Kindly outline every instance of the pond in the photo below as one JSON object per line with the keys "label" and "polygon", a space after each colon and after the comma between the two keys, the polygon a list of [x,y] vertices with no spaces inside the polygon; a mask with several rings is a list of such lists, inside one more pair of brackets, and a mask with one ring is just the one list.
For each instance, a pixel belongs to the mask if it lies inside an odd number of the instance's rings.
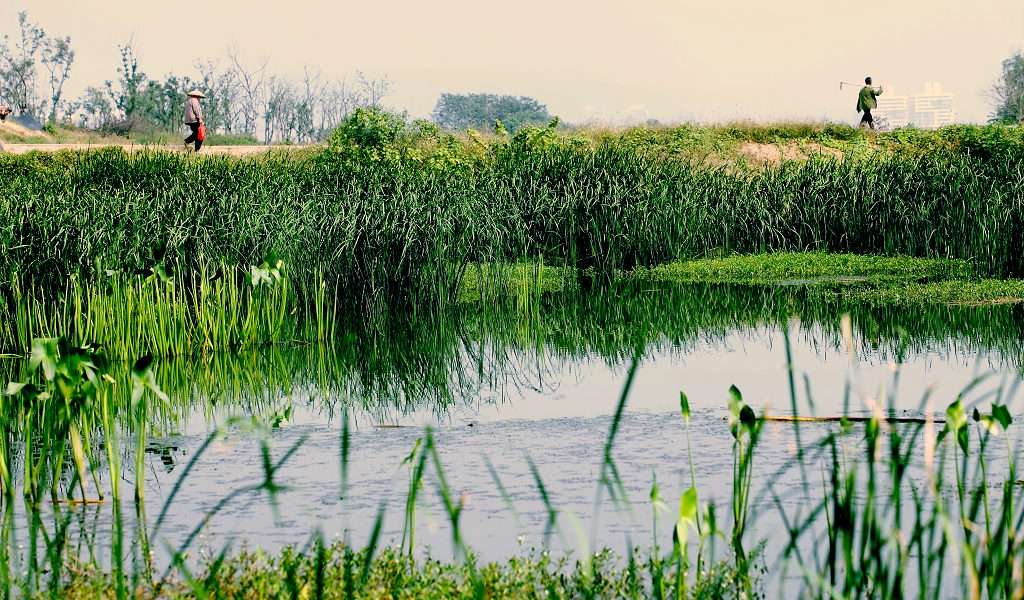
{"label": "pond", "polygon": [[[889,417],[940,421],[923,434],[934,438],[947,408],[962,390],[983,409],[1015,392],[1024,342],[1024,313],[1019,306],[876,306],[821,299],[802,286],[660,285],[623,283],[597,293],[566,291],[461,305],[445,316],[413,321],[395,319],[384,331],[350,333],[334,346],[282,346],[157,362],[156,377],[168,400],[151,399],[145,458],[144,512],[136,512],[127,493],[117,514],[109,502],[89,504],[42,503],[36,514],[20,499],[6,510],[5,544],[24,550],[61,534],[82,552],[109,560],[117,518],[124,521],[126,554],[145,535],[158,565],[167,566],[174,550],[214,553],[246,544],[270,550],[307,542],[314,533],[364,546],[378,532],[380,545],[410,543],[409,500],[417,464],[424,468],[413,512],[416,551],[444,558],[457,555],[452,532],[484,559],[498,559],[540,547],[579,553],[607,546],[624,553],[635,547],[670,546],[674,508],[691,484],[691,465],[701,503],[715,503],[723,522],[729,514],[736,458],[729,419],[732,385],[758,415],[871,416],[873,403]],[[821,441],[847,427],[851,455],[864,438],[863,423],[765,422],[756,449],[752,474],[754,524],[745,537],[749,548],[766,539],[765,560],[771,568],[785,542],[785,515],[806,515],[823,496],[823,469],[830,461],[813,451]],[[655,536],[651,495],[654,481],[669,510]],[[135,437],[125,420],[120,448],[128,465]],[[2,361],[8,381],[24,376],[24,363]],[[62,490],[73,486],[70,466],[56,480]],[[462,509],[454,516],[445,509],[445,493]],[[681,413],[681,392],[686,394],[690,420]],[[927,443],[909,449],[921,461]],[[12,568],[29,559],[15,551]],[[274,487],[265,484],[270,467]]]}

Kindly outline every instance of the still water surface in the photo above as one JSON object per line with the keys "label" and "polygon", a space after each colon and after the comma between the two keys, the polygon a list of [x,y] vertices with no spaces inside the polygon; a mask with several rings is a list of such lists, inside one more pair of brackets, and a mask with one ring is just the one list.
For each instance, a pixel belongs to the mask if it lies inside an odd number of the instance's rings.
{"label": "still water surface", "polygon": [[[734,384],[757,413],[793,414],[787,363],[787,338],[794,368],[799,415],[869,414],[866,402],[876,401],[902,416],[938,415],[978,376],[995,372],[971,393],[978,399],[1015,379],[1023,342],[1021,312],[1015,307],[954,307],[898,309],[801,303],[799,290],[694,289],[622,290],[601,300],[552,297],[533,307],[514,304],[492,311],[468,310],[433,328],[408,328],[394,339],[353,342],[359,349],[271,348],[229,356],[162,362],[159,369],[172,402],[155,413],[158,433],[149,443],[145,499],[150,525],[166,506],[167,515],[155,547],[160,563],[202,524],[201,546],[214,551],[244,543],[270,549],[306,542],[313,531],[361,545],[368,539],[378,514],[383,514],[382,543],[401,544],[410,468],[402,462],[425,436],[433,435],[445,482],[466,505],[460,523],[465,542],[485,559],[496,559],[547,543],[557,551],[609,547],[621,550],[652,545],[650,490],[655,476],[669,507],[691,485],[686,424],[680,413],[680,392],[686,392],[692,412],[690,432],[700,502],[714,501],[727,513],[733,461],[727,406],[728,390]],[[806,463],[816,475],[810,488],[800,486],[793,425],[766,424],[757,452],[754,484],[761,514],[751,541],[778,536],[777,505],[796,513],[820,496],[821,460]],[[417,545],[437,556],[452,556],[452,530],[438,497],[438,468],[430,466],[417,513]],[[267,437],[275,459],[296,448],[276,476],[285,489],[272,498],[264,491],[241,495],[205,519],[224,497],[265,477],[260,445],[267,439],[231,422],[236,418],[273,424]],[[630,506],[615,506],[605,491],[595,505],[605,445],[634,357],[638,364],[612,451]],[[110,531],[112,515],[108,505],[75,506],[72,530],[98,541],[93,550],[110,552],[96,532]],[[805,445],[838,428],[833,422],[800,425]],[[348,461],[341,461],[341,423],[347,418],[351,428]],[[228,431],[196,459],[196,452],[218,426]],[[557,513],[553,528],[538,483],[544,486]],[[852,337],[846,341],[839,323],[850,314]],[[659,544],[672,544],[669,526],[658,533]]]}

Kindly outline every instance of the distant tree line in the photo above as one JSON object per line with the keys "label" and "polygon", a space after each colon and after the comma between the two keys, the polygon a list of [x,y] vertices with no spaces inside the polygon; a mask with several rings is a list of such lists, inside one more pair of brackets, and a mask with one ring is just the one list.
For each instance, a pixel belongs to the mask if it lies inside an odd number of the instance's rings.
{"label": "distant tree line", "polygon": [[544,125],[553,120],[546,107],[536,100],[525,96],[516,97],[508,95],[502,96],[491,94],[459,94],[443,93],[432,112],[433,121],[446,129],[458,130],[470,128],[488,130],[495,126],[495,121],[499,121],[511,133],[526,125]]}
{"label": "distant tree line", "polygon": [[[0,105],[9,105],[16,114],[30,113],[49,123],[71,125],[123,134],[153,130],[174,131],[180,129],[186,92],[196,87],[208,96],[203,103],[205,121],[212,132],[249,138],[266,143],[281,141],[300,143],[323,140],[358,108],[379,106],[394,89],[389,78],[371,79],[360,71],[338,81],[325,78],[319,68],[307,67],[299,78],[271,73],[268,58],[252,59],[234,45],[219,59],[194,62],[192,73],[151,77],[140,67],[137,46],[132,38],[119,47],[121,59],[116,78],[88,88],[76,99],[67,99],[63,91],[76,59],[70,37],[49,36],[40,24],[32,22],[27,11],[18,12],[18,31],[13,35],[4,35],[0,44]],[[545,106],[529,96],[443,93],[432,112],[433,121],[444,128],[490,130],[498,123],[512,133],[526,125],[545,125],[553,119]]]}
{"label": "distant tree line", "polygon": [[317,68],[307,67],[299,79],[270,72],[268,58],[252,60],[236,47],[229,48],[223,58],[194,63],[192,74],[169,73],[162,78],[149,77],[139,64],[137,47],[132,39],[119,46],[121,61],[116,80],[88,87],[80,97],[70,101],[62,95],[75,58],[70,38],[51,37],[23,11],[18,14],[18,31],[13,40],[6,34],[0,47],[0,104],[8,104],[18,113],[31,113],[53,123],[75,124],[95,129],[110,129],[120,133],[149,129],[176,130],[180,127],[185,93],[196,87],[208,95],[203,104],[205,122],[213,132],[251,137],[266,143],[274,141],[308,142],[323,139],[358,107],[377,106],[394,90],[389,78],[371,79],[359,70],[350,78],[330,80]]}

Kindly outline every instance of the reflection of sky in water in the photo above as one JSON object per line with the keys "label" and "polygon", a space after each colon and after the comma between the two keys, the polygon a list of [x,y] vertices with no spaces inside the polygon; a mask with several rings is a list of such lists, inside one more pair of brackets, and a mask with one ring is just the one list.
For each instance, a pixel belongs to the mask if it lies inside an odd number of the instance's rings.
{"label": "reflection of sky in water", "polygon": [[[687,393],[691,407],[725,411],[730,386],[737,385],[749,405],[781,414],[793,413],[786,369],[785,340],[781,329],[763,327],[735,330],[720,338],[693,342],[685,349],[666,346],[648,353],[640,363],[628,401],[628,409],[652,412],[673,412],[679,410],[679,391]],[[511,350],[499,368],[504,377],[472,380],[461,393],[465,396],[441,416],[432,406],[423,407],[408,414],[377,416],[392,424],[419,426],[442,426],[521,419],[534,420],[608,415],[614,412],[629,366],[628,359],[610,365],[603,357],[590,356],[579,359],[553,357]],[[856,356],[856,369],[851,370],[848,352],[816,337],[816,331],[799,330],[794,323],[790,335],[800,414],[810,414],[804,377],[809,381],[817,416],[842,414],[845,384],[851,382],[850,413],[868,410],[862,398],[891,398],[897,367],[892,357],[873,351]],[[929,387],[935,387],[934,410],[940,412],[977,376],[999,368],[989,355],[971,355],[954,346],[906,355],[898,366],[899,377],[894,409],[917,411]],[[293,423],[323,422],[323,413],[294,412]],[[384,421],[356,417],[361,426],[380,424]]]}
{"label": "reflection of sky in water", "polygon": [[[246,539],[267,549],[305,541],[312,530],[321,530],[328,538],[348,535],[357,546],[366,542],[381,503],[387,505],[383,541],[397,545],[402,535],[402,509],[408,486],[408,470],[399,466],[429,425],[434,428],[439,456],[452,492],[469,500],[461,521],[466,541],[486,558],[496,558],[542,542],[547,514],[525,457],[532,458],[561,515],[553,543],[556,548],[579,548],[581,533],[591,545],[625,548],[652,544],[649,492],[655,472],[667,504],[673,507],[689,482],[685,429],[679,410],[679,391],[687,393],[693,413],[692,436],[701,501],[716,500],[723,520],[727,517],[732,440],[725,420],[728,388],[735,384],[757,411],[769,406],[774,413],[791,413],[783,332],[777,327],[740,328],[678,347],[665,341],[643,358],[636,375],[613,453],[633,505],[633,513],[616,512],[606,497],[596,525],[592,517],[602,449],[629,367],[629,359],[610,362],[595,355],[580,359],[508,349],[497,354],[490,371],[463,373],[456,401],[446,412],[427,406],[410,411],[353,413],[348,495],[340,501],[339,417],[323,408],[343,398],[324,398],[309,382],[295,381],[290,400],[283,391],[270,403],[293,411],[271,435],[276,456],[305,436],[306,440],[278,475],[290,489],[279,496],[279,520],[265,496],[254,495],[232,502],[206,526],[202,543],[218,550],[226,541]],[[812,389],[816,413],[821,416],[840,414],[847,380],[854,381],[850,412],[864,412],[863,397],[890,393],[895,367],[890,356],[870,351],[858,356],[856,372],[850,370],[849,356],[832,341],[823,341],[817,326],[801,329],[793,321],[790,334],[801,414],[807,414],[805,373]],[[263,478],[258,439],[237,433],[215,443],[195,467],[170,509],[162,535],[176,545],[224,495]],[[978,373],[987,373],[1000,360],[993,355],[973,356],[954,343],[908,354],[899,368],[899,389],[895,408],[917,414],[926,389],[935,386],[933,411],[939,414]],[[152,522],[211,427],[210,415],[221,423],[233,409],[220,408],[211,413],[198,409],[179,425],[180,434],[153,439],[146,496]],[[758,450],[755,490],[772,481],[789,511],[812,502],[800,489],[795,470],[776,473],[796,452],[789,426],[769,424]],[[419,543],[444,557],[451,551],[451,536],[431,473],[420,512]],[[500,477],[519,516],[509,510],[488,469],[488,459]],[[805,443],[834,429],[834,424],[803,425]],[[770,516],[758,522],[758,536],[770,536],[780,521]],[[820,498],[820,462],[815,462],[811,498]],[[1003,377],[994,377],[975,391],[973,398],[995,389]],[[92,516],[100,531],[109,526],[109,514],[101,511]],[[583,528],[574,530],[569,513],[581,518]],[[659,543],[671,544],[667,525]],[[404,427],[377,428],[383,422]]]}

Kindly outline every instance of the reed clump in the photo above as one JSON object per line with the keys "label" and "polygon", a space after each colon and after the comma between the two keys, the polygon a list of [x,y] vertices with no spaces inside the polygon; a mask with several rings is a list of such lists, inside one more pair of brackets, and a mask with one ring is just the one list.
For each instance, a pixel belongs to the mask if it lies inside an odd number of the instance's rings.
{"label": "reed clump", "polygon": [[[735,165],[714,167],[671,150],[668,138],[689,135],[689,128],[632,130],[605,137],[531,126],[509,135],[455,137],[420,123],[414,127],[393,119],[366,119],[339,129],[328,147],[261,157],[190,156],[160,151],[126,152],[120,149],[0,157],[0,281],[9,306],[14,282],[50,291],[63,289],[72,275],[94,282],[104,270],[133,273],[165,261],[181,273],[198,272],[202,262],[251,266],[274,250],[288,266],[298,305],[308,309],[322,281],[339,283],[330,292],[341,314],[381,315],[394,310],[445,304],[454,298],[467,265],[474,262],[506,262],[541,256],[547,264],[610,272],[695,257],[788,250],[812,250],[967,260],[984,275],[1002,277],[1023,274],[1024,155],[1019,137],[1007,128],[951,128],[934,132],[895,132],[871,152],[851,152],[844,158],[817,157],[758,169]],[[772,136],[805,134],[783,128]],[[927,153],[884,148],[928,148]],[[727,134],[762,136],[754,130]]]}
{"label": "reed clump", "polygon": [[302,323],[294,315],[299,310],[282,260],[270,258],[244,271],[221,264],[215,268],[201,261],[195,273],[177,276],[163,263],[138,275],[106,270],[91,279],[74,274],[58,289],[12,282],[9,303],[0,306],[0,349],[27,355],[35,338],[65,336],[75,345],[99,344],[109,358],[126,362],[138,355],[177,356],[224,351],[283,342],[298,338],[325,342],[333,338],[335,315],[323,292],[326,282],[313,294],[309,317]]}

